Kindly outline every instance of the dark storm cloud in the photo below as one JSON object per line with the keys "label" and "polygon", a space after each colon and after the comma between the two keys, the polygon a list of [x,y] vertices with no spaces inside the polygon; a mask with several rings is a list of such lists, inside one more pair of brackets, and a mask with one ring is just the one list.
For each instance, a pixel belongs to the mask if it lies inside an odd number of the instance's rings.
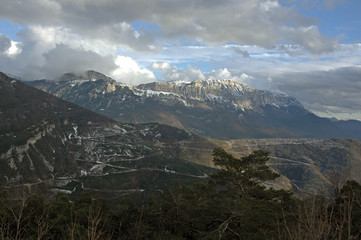
{"label": "dark storm cloud", "polygon": [[57,45],[55,48],[45,54],[44,55],[45,61],[45,65],[41,66],[40,71],[41,72],[48,76],[59,76],[64,74],[64,69],[66,69],[70,72],[84,72],[84,70],[93,70],[101,72],[109,72],[116,69],[112,56],[101,56],[92,51],[88,51],[80,49],[72,49],[64,45]]}
{"label": "dark storm cloud", "polygon": [[243,50],[239,47],[234,46],[233,48],[235,52],[241,55],[246,58],[249,58],[250,56],[248,52],[244,50]]}
{"label": "dark storm cloud", "polygon": [[[34,52],[32,52],[32,47],[36,48],[36,45],[28,44],[21,53],[13,57],[0,56],[0,71],[14,74],[21,77],[24,80],[30,80],[46,78],[47,79],[55,79],[57,78],[66,72],[83,72],[87,70],[94,70],[107,73],[117,69],[112,55],[103,56],[91,51],[82,49],[73,49],[64,45],[57,45],[49,51],[42,55],[38,55],[34,58]],[[37,59],[33,63],[30,59]]]}
{"label": "dark storm cloud", "polygon": [[0,34],[0,54],[4,52],[10,48],[11,46],[11,41],[6,35],[2,34]]}
{"label": "dark storm cloud", "polygon": [[307,107],[313,110],[324,112],[342,113],[343,112],[359,112],[361,108],[361,67],[346,67],[327,71],[320,71],[292,73],[287,73],[273,78],[273,80],[278,86],[280,90],[298,99]]}

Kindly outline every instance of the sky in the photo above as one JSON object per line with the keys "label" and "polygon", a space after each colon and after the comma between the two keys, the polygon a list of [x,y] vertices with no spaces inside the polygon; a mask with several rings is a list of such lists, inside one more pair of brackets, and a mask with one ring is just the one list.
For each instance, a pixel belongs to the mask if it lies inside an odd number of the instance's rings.
{"label": "sky", "polygon": [[361,0],[100,0],[0,0],[0,71],[19,77],[24,80],[47,79],[57,80],[62,74],[69,72],[79,73],[89,70],[99,71],[120,82],[135,85],[146,82],[180,80],[188,81],[210,79],[229,79],[243,83],[255,88],[281,92],[297,98],[306,108],[320,116],[342,119],[361,119]]}

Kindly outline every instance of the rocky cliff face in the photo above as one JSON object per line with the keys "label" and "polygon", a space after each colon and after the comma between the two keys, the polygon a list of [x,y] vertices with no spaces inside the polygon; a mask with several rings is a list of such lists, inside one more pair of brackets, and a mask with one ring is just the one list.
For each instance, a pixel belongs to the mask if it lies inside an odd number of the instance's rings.
{"label": "rocky cliff face", "polygon": [[203,81],[196,81],[186,84],[187,83],[167,82],[158,82],[137,86],[138,89],[144,90],[146,96],[151,96],[153,91],[157,92],[172,93],[176,96],[185,100],[194,100],[211,104],[213,104],[221,108],[225,108],[243,111],[250,110],[262,112],[264,106],[268,105],[276,107],[297,107],[303,110],[303,106],[295,99],[282,94],[278,94],[267,91],[257,90],[249,87],[237,82],[229,80],[207,80]]}

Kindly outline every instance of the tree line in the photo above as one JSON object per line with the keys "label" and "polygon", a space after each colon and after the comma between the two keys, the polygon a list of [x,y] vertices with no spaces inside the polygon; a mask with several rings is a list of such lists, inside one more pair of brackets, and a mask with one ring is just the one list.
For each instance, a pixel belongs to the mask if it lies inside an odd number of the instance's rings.
{"label": "tree line", "polygon": [[339,240],[348,239],[361,239],[361,186],[355,181],[347,181],[332,202],[328,201],[318,195],[303,199],[295,197],[290,191],[267,188],[262,183],[276,179],[279,175],[269,168],[266,163],[269,159],[268,153],[263,151],[256,151],[249,155],[238,159],[220,148],[213,150],[214,163],[220,168],[207,183],[197,183],[191,186],[187,186],[181,183],[159,194],[151,196],[145,206],[136,206],[131,199],[124,199],[114,208],[110,206],[106,200],[93,198],[90,193],[86,193],[79,199],[72,202],[66,194],[58,193],[49,200],[37,195],[32,195],[16,200],[12,200],[7,192],[2,192],[0,196],[0,239],[24,239],[92,239],[215,239],[335,239]]}

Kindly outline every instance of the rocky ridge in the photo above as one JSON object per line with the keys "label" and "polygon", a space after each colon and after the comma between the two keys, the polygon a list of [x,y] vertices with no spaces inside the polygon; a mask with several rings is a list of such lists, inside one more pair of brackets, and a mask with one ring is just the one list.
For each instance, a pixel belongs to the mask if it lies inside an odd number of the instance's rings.
{"label": "rocky ridge", "polygon": [[257,90],[240,83],[230,80],[199,80],[188,83],[184,83],[180,84],[176,82],[156,82],[137,86],[138,89],[144,90],[144,95],[149,97],[153,95],[163,94],[164,96],[171,95],[181,98],[186,102],[187,99],[205,102],[210,102],[216,105],[221,105],[220,107],[244,111],[247,110],[262,111],[262,107],[269,105],[277,107],[287,107],[296,106],[302,109],[303,107],[296,99],[287,96],[283,94],[279,94],[261,90]]}
{"label": "rocky ridge", "polygon": [[70,77],[63,77],[57,82],[44,80],[27,83],[31,85],[96,112],[123,122],[143,123],[156,122],[170,125],[190,131],[206,137],[221,139],[280,137],[290,138],[301,137],[329,137],[361,139],[361,122],[355,121],[334,121],[319,117],[306,110],[295,98],[278,93],[254,89],[237,82],[229,80],[212,80],[196,81],[188,83],[180,82],[155,82],[134,87],[125,85],[94,71],[88,71],[86,75],[78,76],[71,74],[65,75]]}

